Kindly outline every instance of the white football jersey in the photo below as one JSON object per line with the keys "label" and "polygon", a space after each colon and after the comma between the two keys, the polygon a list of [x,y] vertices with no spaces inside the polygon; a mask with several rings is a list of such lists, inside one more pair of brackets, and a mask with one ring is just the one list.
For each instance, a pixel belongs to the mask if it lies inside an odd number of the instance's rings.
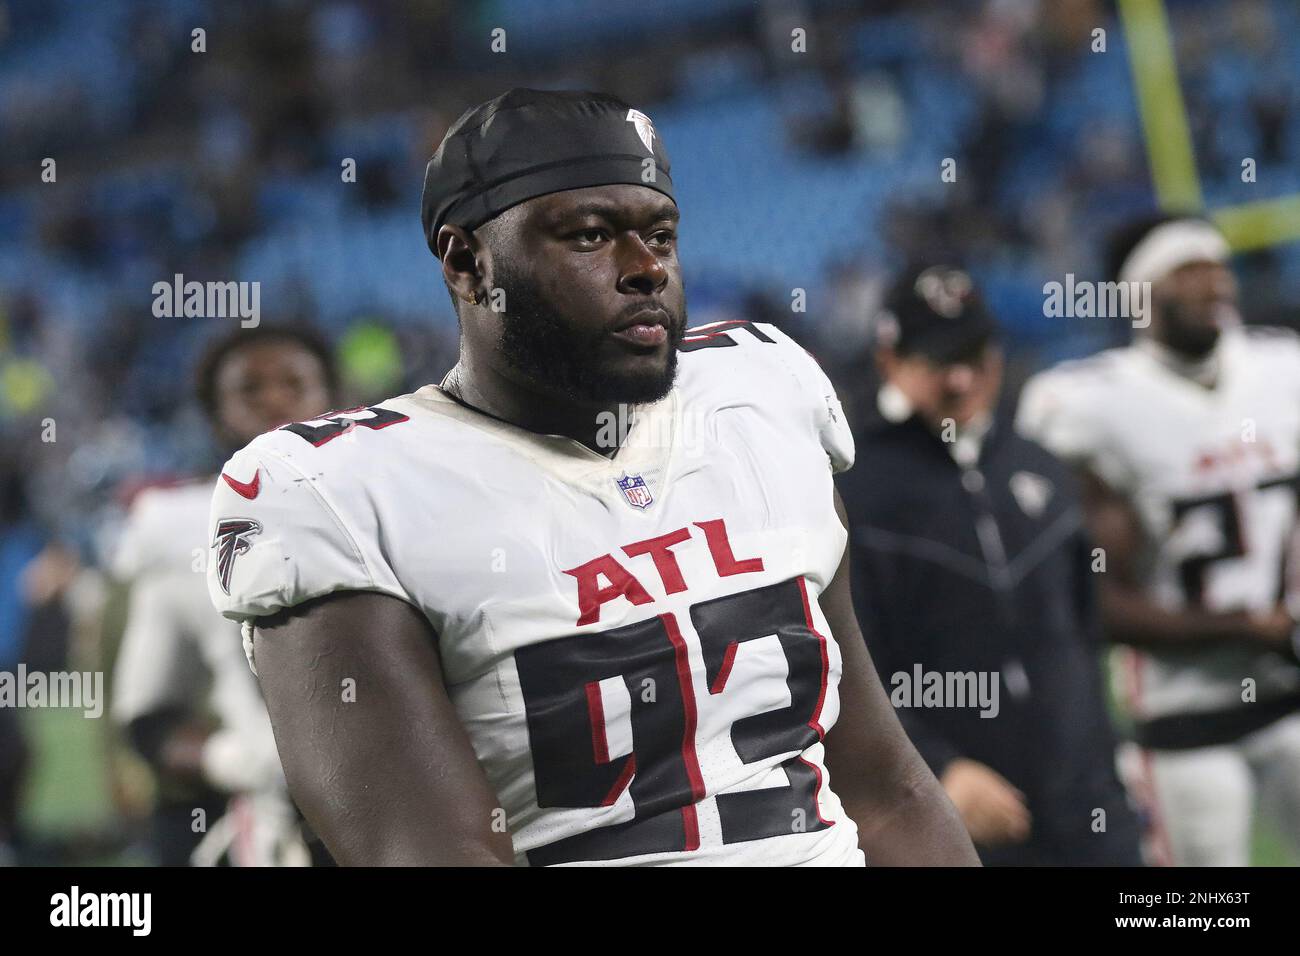
{"label": "white football jersey", "polygon": [[204,771],[210,782],[225,791],[283,790],[283,777],[266,709],[257,683],[237,647],[238,629],[214,610],[207,592],[204,564],[208,555],[208,517],[212,495],[210,481],[146,490],[136,498],[113,557],[113,576],[130,584],[126,622],[113,677],[112,717],[120,724],[172,707],[209,709],[221,725],[204,746]]}
{"label": "white football jersey", "polygon": [[[1285,331],[1235,328],[1225,331],[1218,346],[1219,374],[1216,386],[1209,390],[1172,371],[1141,346],[1114,349],[1040,373],[1024,387],[1018,419],[1021,429],[1064,459],[1085,465],[1132,502],[1149,543],[1140,563],[1149,597],[1168,609],[1199,607],[1218,612],[1271,610],[1280,600],[1294,599],[1298,472],[1300,468],[1300,339]],[[1243,706],[1244,680],[1253,680],[1260,701],[1300,687],[1300,670],[1279,656],[1243,646],[1218,646],[1198,650],[1144,651],[1128,648],[1125,694],[1135,718],[1151,718]]]}
{"label": "white football jersey", "polygon": [[210,595],[227,617],[247,621],[319,595],[350,589],[388,593],[417,607],[436,630],[448,692],[507,816],[519,864],[863,864],[856,829],[829,785],[821,740],[838,716],[841,656],[818,602],[842,557],[847,537],[833,509],[832,472],[852,464],[853,442],[830,383],[812,358],[782,332],[771,326],[731,321],[687,331],[677,382],[665,400],[636,408],[624,443],[610,459],[569,438],[535,434],[471,409],[432,385],[369,408],[352,409],[264,434],[223,468],[245,491],[219,481],[212,506]]}

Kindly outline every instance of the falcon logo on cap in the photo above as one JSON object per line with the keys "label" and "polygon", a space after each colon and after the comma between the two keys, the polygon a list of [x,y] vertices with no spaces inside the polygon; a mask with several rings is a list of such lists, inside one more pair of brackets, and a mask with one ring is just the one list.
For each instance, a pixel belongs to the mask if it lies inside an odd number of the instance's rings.
{"label": "falcon logo on cap", "polygon": [[970,277],[963,271],[942,267],[934,267],[919,274],[915,284],[915,290],[937,314],[950,319],[960,316],[972,291],[972,283]]}
{"label": "falcon logo on cap", "polygon": [[629,109],[625,121],[633,123],[638,136],[648,150],[653,154],[653,143],[655,132],[653,124],[649,117],[637,109]]}

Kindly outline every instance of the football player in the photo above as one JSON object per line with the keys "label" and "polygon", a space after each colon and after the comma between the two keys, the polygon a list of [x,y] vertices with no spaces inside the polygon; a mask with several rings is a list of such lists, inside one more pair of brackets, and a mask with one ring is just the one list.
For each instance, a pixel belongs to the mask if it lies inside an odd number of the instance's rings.
{"label": "football player", "polygon": [[399,398],[290,425],[261,437],[227,462],[213,499],[210,592],[221,611],[245,624],[246,649],[262,680],[289,786],[338,861],[350,864],[767,864],[978,863],[958,816],[902,730],[875,676],[851,609],[843,521],[831,474],[851,465],[853,445],[831,386],[812,358],[774,327],[734,321],[687,331],[669,158],[649,117],[608,94],[514,90],[469,110],[451,127],[426,172],[422,223],[461,318],[461,357],[444,381]]}
{"label": "football player", "polygon": [[1163,217],[1133,224],[1116,236],[1110,256],[1112,277],[1123,283],[1149,283],[1146,308],[1136,315],[1134,343],[1040,373],[1025,388],[1019,423],[1031,436],[1084,470],[1091,528],[1099,545],[1103,602],[1112,639],[1125,646],[1123,697],[1135,724],[1136,746],[1127,748],[1122,768],[1133,794],[1147,805],[1151,827],[1148,849],[1153,861],[1185,865],[1246,865],[1255,804],[1262,801],[1286,839],[1300,846],[1300,671],[1293,650],[1295,624],[1286,602],[1296,596],[1292,553],[1296,532],[1297,473],[1300,469],[1300,339],[1288,331],[1242,327],[1227,243],[1212,224],[1197,218]]}
{"label": "football player", "polygon": [[[265,705],[237,641],[237,628],[214,611],[194,555],[206,553],[211,477],[175,486],[148,489],[136,497],[115,556],[115,575],[130,584],[128,615],[114,675],[112,714],[159,776],[161,797],[155,816],[154,842],[161,864],[184,864],[196,848],[192,827],[195,792],[234,795],[230,813],[209,827],[195,862],[214,862],[221,857],[238,866],[304,861],[295,813],[288,801]],[[303,330],[263,326],[235,331],[213,342],[200,361],[197,374],[199,399],[227,453],[275,426],[330,408],[335,376],[330,349],[314,334]],[[213,808],[220,814],[224,798]]]}

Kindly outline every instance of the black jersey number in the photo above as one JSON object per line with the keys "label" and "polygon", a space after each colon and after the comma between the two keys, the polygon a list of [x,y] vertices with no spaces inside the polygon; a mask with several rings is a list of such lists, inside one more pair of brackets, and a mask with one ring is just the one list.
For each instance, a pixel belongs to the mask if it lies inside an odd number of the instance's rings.
{"label": "black jersey number", "polygon": [[317,447],[358,427],[376,430],[410,420],[406,415],[379,407],[359,406],[332,412],[313,420],[285,425],[280,429],[296,434]]}
{"label": "black jersey number", "polygon": [[[689,612],[703,655],[708,687],[698,691],[693,685],[686,643],[673,613],[599,633],[585,633],[519,649],[514,653],[526,710],[539,806],[553,808],[611,807],[627,790],[635,813],[630,821],[596,828],[528,852],[532,865],[612,859],[667,851],[688,852],[700,846],[694,805],[706,795],[695,747],[700,700],[726,695],[737,710],[730,729],[731,742],[743,764],[806,748],[824,735],[819,721],[827,690],[828,652],[825,638],[814,630],[804,580],[797,579],[694,605]],[[724,841],[730,844],[828,827],[817,811],[818,773],[796,755],[782,764],[788,786],[719,794],[717,800]],[[774,635],[785,658],[789,705],[764,710],[761,694],[746,694],[746,676],[731,677],[740,644]],[[616,700],[620,713],[606,714],[608,699]]]}
{"label": "black jersey number", "polygon": [[[1206,580],[1208,570],[1217,563],[1246,556],[1250,542],[1263,534],[1276,534],[1279,530],[1272,522],[1256,522],[1261,527],[1246,529],[1239,492],[1225,492],[1193,499],[1175,500],[1172,504],[1175,529],[1196,514],[1208,514],[1218,530],[1221,545],[1217,550],[1193,554],[1184,558],[1178,565],[1179,578],[1185,598],[1189,605],[1206,607]],[[1288,511],[1293,523],[1300,475],[1264,480],[1250,493],[1257,497],[1253,504],[1259,509],[1274,496],[1289,498]],[[1281,547],[1282,559],[1277,570],[1276,597],[1281,600],[1285,586],[1285,566],[1287,546]],[[1287,538],[1291,533],[1291,527],[1279,529]]]}
{"label": "black jersey number", "polygon": [[689,352],[706,348],[733,347],[739,344],[736,338],[729,333],[736,331],[745,331],[761,342],[774,344],[775,340],[758,328],[750,320],[730,320],[707,326],[686,330],[683,340],[678,346],[678,351]]}

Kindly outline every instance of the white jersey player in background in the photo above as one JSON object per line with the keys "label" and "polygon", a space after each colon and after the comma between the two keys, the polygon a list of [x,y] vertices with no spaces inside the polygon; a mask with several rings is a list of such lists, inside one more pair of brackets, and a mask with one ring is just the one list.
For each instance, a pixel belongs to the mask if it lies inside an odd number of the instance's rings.
{"label": "white jersey player in background", "polygon": [[1300,338],[1286,330],[1242,327],[1227,243],[1211,224],[1195,218],[1163,218],[1134,224],[1117,237],[1111,255],[1114,279],[1151,284],[1147,328],[1136,328],[1133,345],[1064,364],[1031,378],[1024,391],[1018,421],[1024,431],[1086,473],[1090,526],[1107,562],[1100,581],[1110,637],[1125,647],[1119,673],[1123,700],[1134,723],[1136,744],[1125,748],[1121,768],[1132,793],[1148,810],[1150,861],[1180,865],[1247,865],[1256,805],[1293,848],[1300,848],[1300,673],[1293,644],[1299,594],[1295,558],[1300,440]]}
{"label": "white jersey player in background", "polygon": [[[238,628],[212,609],[202,568],[208,552],[208,516],[213,478],[144,490],[135,499],[113,560],[113,575],[130,586],[126,624],[114,672],[112,714],[157,773],[162,794],[179,794],[209,787],[232,797],[224,815],[207,823],[193,851],[192,862],[209,865],[223,859],[233,865],[295,865],[309,861],[287,793],[264,701],[239,644]],[[223,445],[234,448],[276,425],[329,407],[333,380],[329,354],[313,335],[266,326],[215,342],[199,365],[199,396]],[[179,802],[176,826],[163,816],[155,819],[155,848],[163,862],[179,862],[189,847],[178,844],[193,822],[192,809]]]}
{"label": "white jersey player in background", "polygon": [[210,591],[219,609],[244,624],[294,798],[340,864],[759,864],[978,863],[955,810],[904,734],[875,675],[853,616],[832,472],[852,463],[852,441],[831,387],[811,357],[775,328],[736,321],[688,332],[667,160],[649,117],[604,94],[513,90],[467,113],[450,129],[426,179],[426,233],[459,308],[461,359],[441,385],[264,434],[225,465],[223,476],[260,490],[240,497],[224,479],[213,494]]}

